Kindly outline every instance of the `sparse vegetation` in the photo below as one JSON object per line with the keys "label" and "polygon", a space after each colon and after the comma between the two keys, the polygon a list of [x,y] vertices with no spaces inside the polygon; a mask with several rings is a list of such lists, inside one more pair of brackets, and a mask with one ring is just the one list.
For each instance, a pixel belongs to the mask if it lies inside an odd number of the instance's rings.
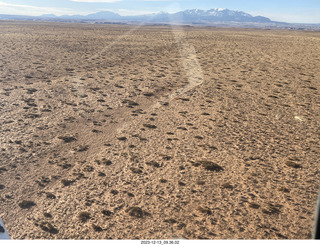
{"label": "sparse vegetation", "polygon": [[44,231],[48,232],[52,234],[57,234],[58,232],[58,230],[49,222],[41,222],[39,225],[40,228]]}
{"label": "sparse vegetation", "polygon": [[126,141],[128,139],[125,137],[118,137],[118,140],[122,141]]}
{"label": "sparse vegetation", "polygon": [[25,209],[29,209],[34,206],[37,205],[32,201],[28,200],[24,200],[18,204],[20,208]]}
{"label": "sparse vegetation", "polygon": [[288,161],[284,163],[289,167],[294,168],[296,169],[301,168],[302,168],[302,165],[292,161]]}
{"label": "sparse vegetation", "polygon": [[75,182],[74,180],[62,179],[61,182],[63,185],[64,186],[69,186]]}
{"label": "sparse vegetation", "polygon": [[158,162],[154,161],[150,161],[145,163],[150,166],[152,166],[158,168],[160,167],[160,164]]}
{"label": "sparse vegetation", "polygon": [[207,207],[205,207],[199,206],[197,209],[200,213],[210,215],[212,214],[212,211]]}
{"label": "sparse vegetation", "polygon": [[103,230],[100,226],[93,224],[92,225],[92,229],[93,227],[94,231],[98,232],[102,232]]}
{"label": "sparse vegetation", "polygon": [[64,141],[64,143],[69,143],[74,141],[78,141],[77,140],[75,137],[69,136],[59,136],[58,138]]}
{"label": "sparse vegetation", "polygon": [[223,188],[232,190],[234,187],[234,186],[229,183],[226,183],[222,184],[222,186]]}
{"label": "sparse vegetation", "polygon": [[141,169],[133,167],[130,168],[130,169],[133,173],[138,174],[144,173],[143,172]]}
{"label": "sparse vegetation", "polygon": [[150,213],[147,212],[142,210],[141,208],[137,207],[130,207],[125,211],[131,216],[137,218],[143,218],[147,216],[150,216]]}
{"label": "sparse vegetation", "polygon": [[111,216],[112,214],[112,212],[108,210],[103,210],[101,211],[103,215],[107,216]]}
{"label": "sparse vegetation", "polygon": [[91,217],[89,212],[80,212],[78,216],[79,220],[82,222],[87,222]]}
{"label": "sparse vegetation", "polygon": [[148,124],[143,124],[144,127],[151,129],[155,129],[158,127],[156,125]]}
{"label": "sparse vegetation", "polygon": [[139,239],[179,238],[184,239],[222,239],[226,238],[257,239],[310,239],[310,222],[313,218],[320,169],[317,159],[320,132],[317,111],[319,93],[320,61],[318,55],[320,33],[295,30],[271,30],[199,28],[195,25],[173,29],[169,26],[133,25],[74,23],[9,22],[0,20],[0,122],[1,126],[0,149],[0,197],[1,215],[13,239]]}
{"label": "sparse vegetation", "polygon": [[223,170],[223,168],[217,164],[210,161],[204,160],[202,161],[197,161],[196,164],[199,164],[203,166],[206,170],[210,171],[219,172]]}

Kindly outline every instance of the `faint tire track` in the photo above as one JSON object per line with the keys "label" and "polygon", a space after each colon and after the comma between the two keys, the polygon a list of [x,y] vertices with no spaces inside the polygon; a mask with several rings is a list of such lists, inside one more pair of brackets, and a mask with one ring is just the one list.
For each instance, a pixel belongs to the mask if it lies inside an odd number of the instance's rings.
{"label": "faint tire track", "polygon": [[[182,87],[167,95],[162,97],[156,102],[149,107],[146,111],[149,112],[153,110],[161,107],[165,104],[173,100],[179,96],[186,93],[196,87],[203,83],[204,77],[202,69],[197,57],[196,51],[193,45],[189,44],[186,38],[186,34],[181,26],[172,25],[172,32],[176,41],[178,45],[180,54],[182,58],[181,60],[184,71],[188,80],[188,84]],[[126,129],[135,122],[139,123],[142,119],[136,120],[124,123],[118,128],[117,133],[121,133],[122,131]]]}

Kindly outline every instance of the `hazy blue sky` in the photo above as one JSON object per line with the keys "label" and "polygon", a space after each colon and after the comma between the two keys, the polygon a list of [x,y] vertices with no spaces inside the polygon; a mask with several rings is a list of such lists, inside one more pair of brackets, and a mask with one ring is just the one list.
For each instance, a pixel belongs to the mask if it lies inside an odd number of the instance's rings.
{"label": "hazy blue sky", "polygon": [[160,12],[160,11],[173,12],[177,12],[181,10],[198,8],[205,10],[215,8],[227,8],[233,10],[240,10],[254,15],[262,15],[276,21],[280,21],[300,23],[320,23],[320,0],[171,0],[83,0],[0,0],[0,14],[18,14],[31,15],[54,14],[58,15],[69,14],[87,14],[107,10],[116,12],[122,15],[131,15]]}

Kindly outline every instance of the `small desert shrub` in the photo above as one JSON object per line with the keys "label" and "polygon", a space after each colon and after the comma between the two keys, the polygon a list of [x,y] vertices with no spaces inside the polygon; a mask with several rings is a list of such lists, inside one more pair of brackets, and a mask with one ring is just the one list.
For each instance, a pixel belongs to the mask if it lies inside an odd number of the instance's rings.
{"label": "small desert shrub", "polygon": [[142,94],[145,96],[148,97],[154,96],[154,93],[150,92],[146,92]]}
{"label": "small desert shrub", "polygon": [[43,222],[39,224],[39,227],[44,231],[48,232],[52,234],[57,234],[58,232],[58,231],[51,223],[47,222]]}
{"label": "small desert shrub", "polygon": [[48,218],[52,218],[52,215],[50,213],[44,212],[44,217]]}
{"label": "small desert shrub", "polygon": [[221,185],[223,186],[222,187],[226,189],[233,189],[234,188],[233,185],[232,185],[229,183],[225,183]]}
{"label": "small desert shrub", "polygon": [[213,214],[212,213],[212,212],[209,208],[205,207],[201,207],[201,206],[196,209],[201,213],[209,215]]}
{"label": "small desert shrub", "polygon": [[36,205],[33,201],[24,200],[18,204],[20,208],[24,209],[28,209]]}
{"label": "small desert shrub", "polygon": [[172,224],[178,223],[177,222],[175,219],[171,218],[169,219],[165,219],[164,222]]}
{"label": "small desert shrub", "polygon": [[100,226],[93,224],[92,225],[92,226],[94,230],[94,231],[99,232],[103,231],[103,230]]}
{"label": "small desert shrub", "polygon": [[111,194],[116,195],[119,193],[117,190],[111,190]]}
{"label": "small desert shrub", "polygon": [[78,140],[74,137],[66,136],[59,136],[58,138],[64,141],[64,143],[68,143]]}
{"label": "small desert shrub", "polygon": [[296,163],[292,161],[288,161],[285,163],[288,167],[297,168],[295,169],[302,168],[302,166],[301,165]]}
{"label": "small desert shrub", "polygon": [[198,185],[204,185],[205,183],[205,181],[199,180],[195,183]]}
{"label": "small desert shrub", "polygon": [[283,192],[288,193],[290,192],[290,190],[284,187],[279,187],[278,190]]}
{"label": "small desert shrub", "polygon": [[118,140],[122,141],[126,141],[128,139],[125,137],[118,137]]}
{"label": "small desert shrub", "polygon": [[62,179],[61,182],[64,186],[70,186],[73,182],[74,184],[74,180],[72,180]]}
{"label": "small desert shrub", "polygon": [[56,196],[55,195],[51,193],[47,193],[46,196],[48,199],[56,199]]}
{"label": "small desert shrub", "polygon": [[160,167],[160,164],[158,162],[154,161],[150,161],[145,163],[150,166],[152,166],[158,168]]}
{"label": "small desert shrub", "polygon": [[130,207],[125,211],[131,216],[137,218],[143,218],[145,216],[149,216],[151,215],[147,212],[142,210],[141,208],[137,207]]}
{"label": "small desert shrub", "polygon": [[81,222],[85,222],[89,220],[91,217],[89,212],[80,212],[78,216],[78,217]]}
{"label": "small desert shrub", "polygon": [[260,207],[260,205],[256,203],[249,203],[249,207],[255,209],[261,208]]}
{"label": "small desert shrub", "polygon": [[153,129],[157,128],[157,126],[156,125],[148,124],[143,124],[143,126],[148,128]]}
{"label": "small desert shrub", "polygon": [[108,210],[103,210],[101,211],[103,215],[107,216],[111,216],[112,214],[112,212]]}
{"label": "small desert shrub", "polygon": [[273,205],[275,204],[268,203],[262,210],[263,213],[266,214],[270,215],[275,214],[279,214],[281,212],[280,209],[282,206],[277,204]]}
{"label": "small desert shrub", "polygon": [[210,161],[198,161],[198,163],[200,163],[206,170],[210,171],[219,172],[223,170],[223,168],[217,164]]}
{"label": "small desert shrub", "polygon": [[178,184],[181,186],[186,186],[186,184],[184,182],[180,181],[178,181]]}
{"label": "small desert shrub", "polygon": [[143,172],[141,169],[132,167],[130,169],[133,173],[140,174]]}

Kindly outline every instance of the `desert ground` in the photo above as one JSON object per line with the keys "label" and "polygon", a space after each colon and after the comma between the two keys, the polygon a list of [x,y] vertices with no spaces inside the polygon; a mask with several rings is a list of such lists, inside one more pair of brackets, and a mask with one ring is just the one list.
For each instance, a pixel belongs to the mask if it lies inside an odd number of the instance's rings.
{"label": "desert ground", "polygon": [[311,239],[315,208],[320,182],[320,123],[320,33],[288,30],[229,29],[173,26],[106,25],[0,21],[0,215],[12,239]]}

